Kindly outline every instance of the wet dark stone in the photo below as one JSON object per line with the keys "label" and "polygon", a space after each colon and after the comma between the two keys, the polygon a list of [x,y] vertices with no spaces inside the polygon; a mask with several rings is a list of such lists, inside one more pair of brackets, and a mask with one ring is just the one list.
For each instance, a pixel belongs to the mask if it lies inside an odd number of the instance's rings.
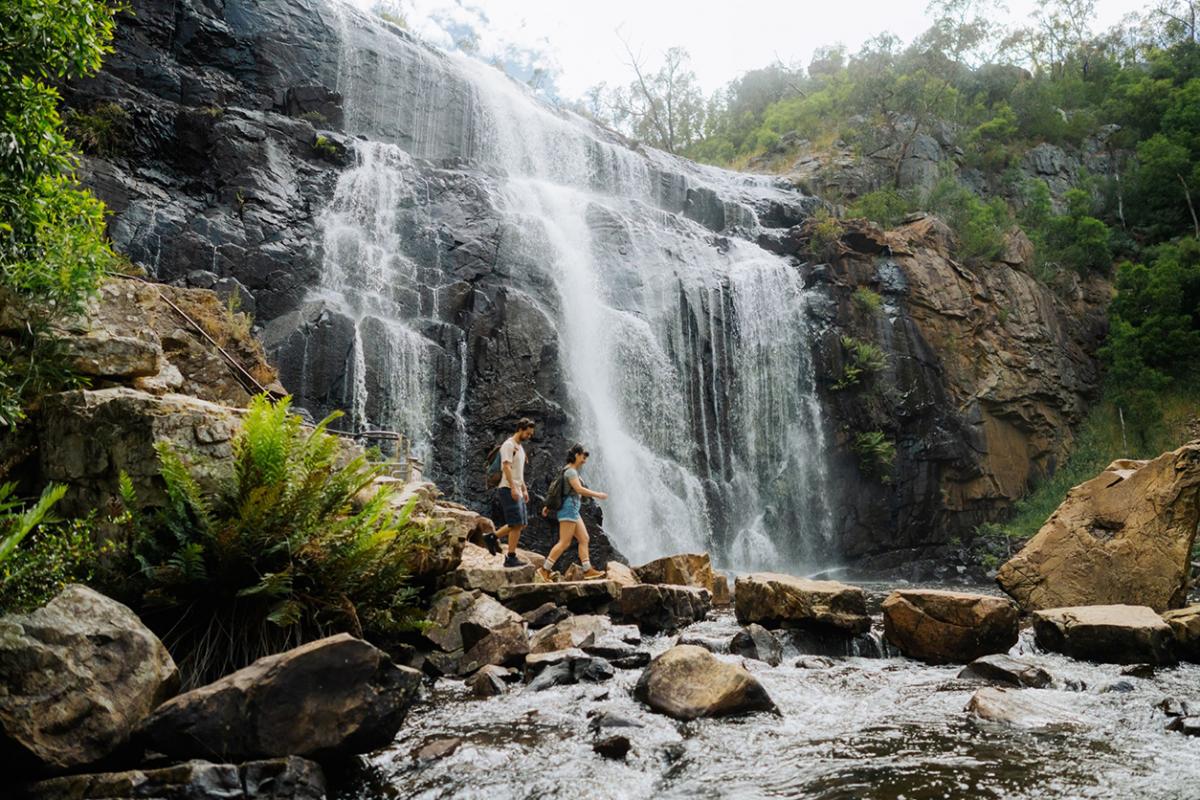
{"label": "wet dark stone", "polygon": [[565,662],[555,664],[549,665],[530,681],[527,687],[528,691],[539,692],[557,686],[577,683],[571,663]]}
{"label": "wet dark stone", "polygon": [[1190,736],[1200,736],[1200,717],[1192,716],[1183,716],[1172,719],[1165,728],[1169,731],[1178,732]]}
{"label": "wet dark stone", "polygon": [[811,669],[815,670],[822,669],[827,669],[833,666],[834,662],[829,658],[818,656],[805,656],[800,658],[795,662],[794,667],[802,669]]}
{"label": "wet dark stone", "polygon": [[586,659],[572,663],[572,674],[575,681],[580,682],[602,682],[610,679],[615,675],[613,667],[607,660],[597,657]]}
{"label": "wet dark stone", "polygon": [[645,725],[638,721],[613,712],[594,712],[590,714],[589,730],[595,734],[603,730],[626,728],[641,728]]}
{"label": "wet dark stone", "polygon": [[593,745],[593,750],[600,755],[606,758],[620,760],[625,758],[631,748],[631,742],[627,737],[618,735],[609,737],[596,741]]}
{"label": "wet dark stone", "polygon": [[1153,678],[1156,670],[1155,666],[1151,664],[1136,664],[1125,667],[1121,670],[1121,675],[1131,677],[1146,679]]}
{"label": "wet dark stone", "polygon": [[650,653],[644,651],[640,651],[631,655],[618,658],[611,659],[611,663],[613,667],[621,669],[638,669],[647,665],[651,659]]}
{"label": "wet dark stone", "polygon": [[1135,691],[1136,687],[1129,681],[1125,680],[1121,680],[1107,685],[1100,690],[1101,693],[1127,693]]}
{"label": "wet dark stone", "polygon": [[1189,716],[1189,708],[1186,702],[1173,697],[1166,697],[1155,706],[1160,710],[1168,717],[1184,717]]}
{"label": "wet dark stone", "polygon": [[522,618],[527,622],[530,629],[538,629],[555,624],[570,616],[570,612],[566,609],[551,602],[546,602],[537,608],[522,614]]}
{"label": "wet dark stone", "polygon": [[1052,681],[1051,675],[1038,667],[1018,659],[1001,654],[994,654],[981,657],[971,662],[958,673],[958,678],[983,680],[991,683],[1019,687],[1044,688],[1050,685]]}
{"label": "wet dark stone", "polygon": [[728,653],[730,642],[724,639],[720,639],[692,634],[682,634],[676,641],[676,645],[691,645],[703,647],[711,652],[719,654]]}
{"label": "wet dark stone", "polygon": [[733,636],[728,648],[729,653],[765,662],[771,666],[778,666],[782,659],[782,647],[777,637],[770,631],[757,624],[752,623]]}

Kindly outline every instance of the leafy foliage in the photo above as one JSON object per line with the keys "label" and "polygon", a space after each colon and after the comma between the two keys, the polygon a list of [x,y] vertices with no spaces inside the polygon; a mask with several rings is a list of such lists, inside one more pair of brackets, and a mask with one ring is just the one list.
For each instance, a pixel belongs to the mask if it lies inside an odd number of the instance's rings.
{"label": "leafy foliage", "polygon": [[99,103],[91,112],[84,112],[74,109],[68,110],[65,116],[66,131],[76,143],[87,153],[102,156],[110,156],[118,153],[123,149],[130,134],[130,118],[128,112],[118,103]]}
{"label": "leafy foliage", "polygon": [[1200,239],[1185,238],[1177,242],[1162,244],[1149,251],[1146,263],[1123,262],[1117,270],[1117,294],[1110,307],[1110,330],[1108,340],[1101,352],[1108,369],[1107,378],[1113,402],[1123,410],[1136,436],[1143,442],[1159,426],[1162,416],[1158,395],[1170,386],[1189,383],[1199,377],[1196,358],[1200,352]]}
{"label": "leafy foliage", "polygon": [[894,467],[896,452],[895,443],[881,430],[857,433],[852,444],[852,449],[858,457],[859,466],[862,471],[886,484],[892,482],[892,471]]}
{"label": "leafy foliage", "polygon": [[0,83],[0,251],[0,291],[28,317],[29,337],[2,353],[4,363],[0,368],[0,421],[9,424],[20,417],[30,386],[27,374],[37,366],[36,339],[45,335],[45,325],[58,317],[78,311],[114,257],[104,239],[104,206],[79,186],[75,178],[76,157],[57,110],[59,96],[55,84],[60,80],[94,74],[109,49],[118,5],[100,0],[0,0]]}
{"label": "leafy foliage", "polygon": [[87,583],[92,580],[102,559],[109,548],[98,544],[92,517],[63,520],[46,519],[22,543],[0,567],[0,611],[30,610],[44,605],[70,583]]}
{"label": "leafy foliage", "polygon": [[844,390],[857,386],[865,379],[882,371],[887,366],[887,354],[876,345],[848,336],[843,336],[840,341],[845,359],[842,368],[842,372],[831,388],[836,391]]}
{"label": "leafy foliage", "polygon": [[931,191],[925,202],[927,208],[941,217],[954,231],[958,240],[957,255],[968,263],[984,263],[995,259],[1001,254],[1004,243],[1004,236],[1011,223],[1010,213],[1006,203],[997,197],[986,202],[974,192],[952,178],[945,178],[937,183]]}
{"label": "leafy foliage", "polygon": [[886,228],[896,227],[910,212],[915,211],[919,204],[903,193],[889,187],[885,187],[862,195],[849,204],[847,211],[848,216],[865,218],[875,222]]}
{"label": "leafy foliage", "polygon": [[244,665],[258,657],[312,637],[340,630],[366,636],[406,630],[419,621],[414,592],[407,584],[410,565],[437,532],[409,520],[412,505],[397,512],[386,487],[365,500],[357,499],[379,473],[361,455],[342,464],[337,439],[324,431],[334,415],[307,431],[287,399],[274,403],[264,396],[253,399],[234,447],[235,457],[229,473],[202,482],[190,469],[183,455],[164,445],[159,446],[160,471],[168,492],[166,506],[154,516],[141,513],[130,481],[122,482],[122,496],[130,516],[130,550],[140,581],[138,590],[152,619],[166,620],[167,643],[189,677],[198,681]]}
{"label": "leafy foliage", "polygon": [[883,298],[876,292],[865,286],[860,286],[853,292],[851,296],[854,303],[859,309],[866,313],[873,314],[881,310],[883,303]]}
{"label": "leafy foliage", "polygon": [[69,583],[86,581],[91,578],[101,549],[96,544],[90,519],[79,519],[62,522],[51,517],[52,508],[65,494],[66,486],[52,484],[46,487],[39,498],[32,506],[28,506],[15,497],[16,483],[0,484],[0,612],[27,610],[44,604]]}

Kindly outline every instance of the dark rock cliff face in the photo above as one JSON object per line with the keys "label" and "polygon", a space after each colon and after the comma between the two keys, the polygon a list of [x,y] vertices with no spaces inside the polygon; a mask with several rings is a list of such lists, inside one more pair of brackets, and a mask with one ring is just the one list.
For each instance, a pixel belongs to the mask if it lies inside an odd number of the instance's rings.
{"label": "dark rock cliff face", "polygon": [[[819,349],[818,368],[839,441],[835,485],[853,485],[856,490],[844,499],[839,529],[846,554],[864,567],[886,568],[900,561],[930,559],[931,575],[946,577],[956,553],[946,544],[969,537],[977,524],[997,519],[1039,479],[1052,473],[1073,443],[1073,432],[1098,388],[1099,374],[1095,354],[1107,330],[1105,311],[1112,287],[1094,274],[1084,281],[1064,275],[1062,285],[1047,288],[1027,272],[1033,251],[1019,230],[1011,233],[1004,261],[969,268],[953,259],[952,233],[935,218],[922,218],[887,233],[863,221],[849,224],[830,263],[808,271],[828,301],[822,309],[828,324]],[[887,356],[883,369],[847,386],[842,378],[855,359],[845,337],[879,346]],[[862,432],[878,432],[896,446],[892,466],[872,474],[869,455],[855,453],[855,439]],[[879,305],[864,302],[863,291],[873,292]]]}
{"label": "dark rock cliff face", "polygon": [[[448,491],[486,511],[480,461],[521,416],[533,416],[541,426],[530,457],[536,488],[543,488],[575,431],[580,410],[572,399],[559,325],[562,309],[530,225],[498,210],[500,171],[471,160],[480,147],[461,118],[478,111],[473,90],[445,76],[438,106],[425,116],[464,133],[459,139],[431,141],[413,109],[431,100],[400,85],[397,106],[364,122],[338,90],[344,12],[315,0],[257,0],[200,2],[136,0],[118,30],[116,49],[97,78],[66,87],[66,103],[82,112],[113,101],[129,114],[129,131],[111,155],[85,159],[83,178],[113,210],[110,232],[116,247],[159,279],[235,292],[255,315],[284,384],[314,416],[345,409],[355,423],[398,417],[397,401],[426,409],[396,425],[419,428],[431,444],[428,473]],[[1097,380],[1092,355],[1102,328],[1102,298],[1089,286],[1064,302],[1013,264],[970,272],[953,261],[947,244],[927,231],[850,234],[832,263],[813,266],[790,237],[816,201],[794,192],[709,188],[680,165],[648,154],[654,193],[641,213],[680,237],[647,248],[630,239],[631,227],[602,204],[588,205],[587,224],[595,251],[628,261],[628,271],[608,276],[613,307],[632,306],[652,279],[638,272],[638,257],[689,266],[699,255],[719,261],[745,252],[745,234],[757,225],[764,250],[789,257],[813,293],[807,316],[818,335],[813,355],[831,451],[823,507],[833,519],[833,542],[822,558],[920,557],[1011,503],[1028,481],[1054,468]],[[719,286],[687,291],[680,280],[668,356],[691,371],[678,400],[692,443],[673,456],[694,464],[717,529],[724,523],[742,437],[729,421],[736,376],[728,344],[752,326],[735,315],[729,279]],[[391,157],[353,135],[367,128],[414,155],[391,166],[413,190],[397,199],[390,230],[401,242],[409,281],[387,285],[389,308],[413,320],[417,341],[357,315],[330,297],[327,248],[321,214],[338,212],[338,183],[366,158]],[[884,392],[832,390],[844,367],[843,333],[875,342],[889,353]],[[862,430],[881,430],[899,445],[890,485],[866,474],[849,446]],[[857,286],[871,286],[886,302],[878,314],[867,315],[849,298]],[[381,59],[369,47],[352,62],[361,73]],[[447,70],[442,55],[422,55],[421,70]],[[802,522],[794,505],[778,516],[786,528]],[[548,545],[552,533],[538,528],[531,541]],[[386,34],[416,49],[402,31]],[[762,365],[779,354],[762,350]]]}

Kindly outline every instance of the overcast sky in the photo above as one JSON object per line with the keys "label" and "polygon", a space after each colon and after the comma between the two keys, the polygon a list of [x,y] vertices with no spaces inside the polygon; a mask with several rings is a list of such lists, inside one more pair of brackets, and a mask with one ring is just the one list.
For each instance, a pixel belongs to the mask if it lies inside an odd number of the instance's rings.
{"label": "overcast sky", "polygon": [[[695,72],[706,94],[748,70],[777,61],[806,65],[816,47],[841,42],[852,52],[873,35],[886,30],[907,42],[929,26],[924,11],[928,0],[777,0],[773,2],[710,3],[699,0],[406,0],[399,1],[411,28],[425,39],[448,48],[453,46],[454,32],[469,26],[478,32],[481,56],[502,56],[510,45],[535,53],[556,71],[558,93],[565,98],[576,98],[588,87],[605,80],[611,85],[625,83],[631,78],[618,30],[652,67],[670,46],[681,45],[690,52]],[[1103,30],[1146,4],[1138,0],[1097,0],[1096,30]],[[1022,23],[1039,4],[1033,0],[1009,0],[1009,22]],[[361,7],[370,7],[374,0],[350,0]]]}

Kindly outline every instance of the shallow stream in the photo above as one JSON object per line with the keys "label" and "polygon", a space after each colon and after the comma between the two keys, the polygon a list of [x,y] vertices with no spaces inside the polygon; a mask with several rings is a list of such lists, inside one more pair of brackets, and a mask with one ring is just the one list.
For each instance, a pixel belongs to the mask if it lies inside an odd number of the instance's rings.
{"label": "shallow stream", "polygon": [[[800,653],[788,644],[781,667],[746,659],[745,666],[762,682],[782,713],[681,723],[650,711],[631,696],[641,670],[619,670],[608,683],[565,686],[534,694],[515,685],[507,696],[472,699],[461,682],[440,679],[411,713],[393,747],[372,757],[337,796],[339,800],[387,798],[786,798],[930,800],[937,798],[1133,798],[1176,800],[1200,798],[1200,739],[1164,730],[1168,719],[1156,705],[1168,696],[1200,709],[1200,664],[1158,670],[1149,678],[1122,676],[1120,666],[1083,663],[1037,651],[1027,630],[1010,653],[1036,663],[1055,677],[1054,689],[1019,689],[1072,722],[1032,730],[979,720],[963,709],[979,684],[957,679],[958,666],[933,667],[899,657],[831,659],[832,667],[809,669],[794,666]],[[730,612],[718,612],[684,632],[727,639],[739,628]],[[608,760],[592,750],[596,737],[627,735],[633,746],[625,761]],[[412,754],[430,741],[459,736],[463,744],[449,757],[422,764]],[[599,714],[615,715],[641,725],[592,733],[588,724]],[[655,655],[669,647],[676,637],[655,637],[642,642]]]}

